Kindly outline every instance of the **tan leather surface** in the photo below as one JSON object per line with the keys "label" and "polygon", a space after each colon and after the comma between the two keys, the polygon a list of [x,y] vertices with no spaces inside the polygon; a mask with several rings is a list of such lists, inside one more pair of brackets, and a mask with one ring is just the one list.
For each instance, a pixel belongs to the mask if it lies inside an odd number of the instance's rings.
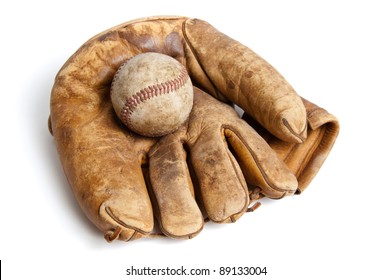
{"label": "tan leather surface", "polygon": [[258,55],[247,47],[225,35],[204,21],[194,19],[188,21],[184,28],[186,41],[199,66],[190,68],[191,74],[201,81],[206,79],[197,78],[204,75],[208,77],[213,85],[214,91],[207,87],[207,91],[218,97],[222,95],[227,99],[238,105],[276,136],[285,141],[302,143],[306,136],[306,128],[305,109],[299,97],[287,81],[268,63]]}
{"label": "tan leather surface", "polygon": [[271,134],[248,115],[244,113],[243,119],[247,121],[268,143],[273,150],[277,153],[278,157],[286,163],[289,168],[297,178],[299,185],[296,194],[299,194],[304,191],[316,175],[326,159],[332,148],[337,138],[340,129],[338,119],[324,109],[302,98],[304,104],[306,108],[308,125],[307,138],[302,144],[292,143],[282,141]]}
{"label": "tan leather surface", "polygon": [[[276,154],[267,144],[247,123],[240,119],[235,110],[228,105],[220,102],[195,87],[194,94],[194,106],[187,125],[172,134],[162,138],[150,151],[150,172],[152,187],[156,200],[162,230],[167,235],[177,237],[192,236],[201,230],[203,225],[202,214],[195,201],[193,187],[199,191],[199,197],[209,219],[218,223],[235,221],[246,212],[250,202],[246,179],[255,181],[262,190],[263,194],[270,197],[279,198],[287,194],[293,194],[297,188],[297,180],[287,167],[278,158]],[[196,177],[193,184],[190,176],[192,172]],[[189,171],[188,166],[192,168],[193,172]]]}
{"label": "tan leather surface", "polygon": [[[237,118],[232,109],[197,91],[195,106],[188,123],[177,132],[164,138],[149,152],[157,140],[133,134],[122,125],[114,114],[109,95],[111,82],[116,71],[123,62],[136,54],[146,52],[159,52],[173,57],[186,66],[194,84],[219,99],[236,103],[279,138],[292,142],[304,142],[307,131],[307,121],[303,103],[291,87],[273,67],[249,49],[218,31],[203,21],[179,17],[141,19],[125,23],[98,34],[81,46],[62,67],[56,77],[51,96],[50,107],[51,114],[49,122],[65,174],[81,207],[92,222],[104,232],[107,240],[131,240],[151,235],[154,225],[154,213],[159,216],[163,233],[173,237],[192,238],[203,228],[202,213],[204,207],[209,219],[218,222],[234,221],[242,215],[247,208],[250,199],[245,180],[260,188],[262,195],[278,198],[294,192],[297,187],[296,179],[263,140],[241,120]],[[187,150],[191,151],[190,169],[186,169]],[[301,176],[310,177],[306,172],[314,172],[307,167],[301,172]],[[197,203],[191,199],[197,192],[202,199]],[[152,186],[148,191],[148,161]],[[315,130],[317,125],[317,119],[309,118]],[[171,197],[170,202],[162,197]]]}

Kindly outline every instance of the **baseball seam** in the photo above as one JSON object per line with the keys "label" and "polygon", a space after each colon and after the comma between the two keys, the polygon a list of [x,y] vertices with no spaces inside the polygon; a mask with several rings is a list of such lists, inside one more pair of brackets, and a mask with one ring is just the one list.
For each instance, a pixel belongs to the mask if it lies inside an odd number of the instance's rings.
{"label": "baseball seam", "polygon": [[148,86],[140,90],[127,99],[121,111],[121,119],[125,125],[132,129],[133,127],[130,120],[130,117],[139,104],[148,100],[155,97],[173,92],[181,88],[185,85],[189,78],[188,74],[185,68],[183,68],[177,78],[160,83]]}

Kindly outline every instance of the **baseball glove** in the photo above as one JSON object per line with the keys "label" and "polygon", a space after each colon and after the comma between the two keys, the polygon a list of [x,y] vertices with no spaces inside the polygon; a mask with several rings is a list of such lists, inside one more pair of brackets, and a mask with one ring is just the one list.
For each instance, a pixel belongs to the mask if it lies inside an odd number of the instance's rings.
{"label": "baseball glove", "polygon": [[[56,77],[51,96],[49,124],[65,174],[81,207],[91,221],[103,232],[108,242],[117,239],[126,241],[153,235],[154,217],[158,220],[163,234],[178,238],[191,238],[201,231],[205,216],[216,222],[235,221],[244,213],[252,200],[265,196],[276,198],[300,192],[296,177],[305,179],[303,185],[307,185],[322,164],[338,133],[337,121],[325,111],[316,110],[307,118],[306,107],[294,90],[274,68],[251,50],[220,32],[204,21],[180,17],[154,18],[131,21],[105,31],[88,40],[62,67]],[[201,89],[195,89],[195,100],[193,110],[187,123],[176,132],[160,139],[142,137],[127,130],[116,117],[110,101],[110,87],[114,74],[121,64],[133,56],[144,52],[156,52],[170,55],[186,66],[193,83]],[[248,125],[237,116],[231,107],[215,99],[238,105],[262,127],[259,133],[268,138],[270,146]],[[323,128],[328,117],[323,116],[328,116],[334,124],[332,131]],[[278,157],[288,163],[293,173]],[[310,141],[305,139],[310,131]]]}

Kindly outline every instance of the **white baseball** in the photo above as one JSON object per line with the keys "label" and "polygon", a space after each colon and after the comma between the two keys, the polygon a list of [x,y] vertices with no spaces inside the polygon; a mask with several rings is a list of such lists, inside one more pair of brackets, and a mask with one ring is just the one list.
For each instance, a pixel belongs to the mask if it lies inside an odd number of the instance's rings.
{"label": "white baseball", "polygon": [[142,53],[130,59],[119,68],[114,77],[111,87],[111,100],[115,111],[117,115],[126,126],[133,131],[141,135],[154,137],[168,134],[174,131],[187,120],[193,105],[193,87],[189,76],[184,66],[172,57],[157,53]]}

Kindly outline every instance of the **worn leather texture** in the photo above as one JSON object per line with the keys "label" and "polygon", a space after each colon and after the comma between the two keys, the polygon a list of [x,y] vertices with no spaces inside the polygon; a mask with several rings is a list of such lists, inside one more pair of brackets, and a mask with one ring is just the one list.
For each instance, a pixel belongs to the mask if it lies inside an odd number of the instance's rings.
{"label": "worn leather texture", "polygon": [[[153,235],[154,227],[154,216],[158,220],[162,234],[177,238],[191,238],[202,230],[204,217],[216,222],[231,222],[237,220],[246,210],[251,200],[264,196],[278,198],[298,192],[298,183],[295,174],[306,186],[321,165],[320,161],[310,164],[312,155],[328,155],[317,151],[331,149],[337,133],[328,138],[324,135],[330,135],[321,129],[326,113],[315,110],[312,115],[307,117],[306,107],[295,91],[273,67],[251,50],[220,32],[204,21],[182,17],[155,17],[131,21],[112,28],[93,37],[80,47],[67,61],[56,76],[51,95],[49,126],[54,138],[64,172],[81,207],[91,221],[103,232],[108,242],[117,239],[126,241]],[[188,121],[176,132],[159,139],[143,137],[129,131],[116,117],[110,99],[110,86],[117,69],[129,58],[143,52],[156,52],[166,54],[176,59],[186,67],[195,87],[194,106]],[[264,128],[280,142],[267,144],[246,122],[240,119],[232,108],[216,99],[237,104]],[[286,145],[303,148],[291,155],[291,161],[284,159],[278,147]],[[322,135],[322,141],[312,141],[306,146],[308,130],[314,135]],[[293,172],[289,168],[302,170]],[[301,162],[307,163],[301,168]],[[304,155],[306,160],[299,159]]]}
{"label": "worn leather texture", "polygon": [[308,125],[306,140],[300,144],[283,141],[273,135],[264,128],[248,114],[244,113],[243,119],[247,121],[270,146],[276,152],[278,157],[285,163],[298,180],[298,187],[295,194],[301,194],[308,186],[320,169],[330,152],[338,136],[340,128],[339,122],[337,118],[326,110],[303,98],[301,98],[306,108]]}
{"label": "worn leather texture", "polygon": [[[193,196],[197,197],[209,220],[219,223],[235,221],[246,212],[250,202],[249,190],[245,179],[249,174],[256,180],[264,195],[275,198],[280,198],[286,195],[293,194],[297,189],[297,182],[296,178],[265,141],[246,122],[242,120],[231,106],[218,101],[195,87],[194,94],[194,106],[187,124],[175,132],[162,138],[149,152],[151,185],[156,202],[161,228],[166,235],[177,237],[189,236],[200,231],[202,227],[203,216]],[[194,194],[194,187],[198,193]]]}

